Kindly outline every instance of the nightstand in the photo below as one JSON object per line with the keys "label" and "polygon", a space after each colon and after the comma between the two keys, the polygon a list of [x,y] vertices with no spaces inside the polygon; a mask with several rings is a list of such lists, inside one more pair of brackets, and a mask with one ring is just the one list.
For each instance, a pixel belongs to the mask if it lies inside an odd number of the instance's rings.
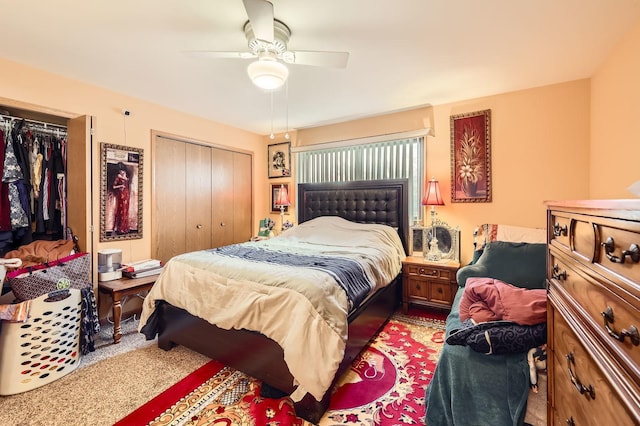
{"label": "nightstand", "polygon": [[410,303],[416,305],[447,310],[450,310],[458,287],[456,280],[456,274],[460,266],[459,262],[449,260],[438,262],[427,261],[422,257],[409,256],[403,262],[403,299],[402,309],[405,314]]}
{"label": "nightstand", "polygon": [[120,323],[121,323],[122,306],[121,305],[123,297],[128,295],[137,294],[151,289],[159,275],[153,275],[140,278],[123,278],[115,280],[98,283],[99,292],[111,295],[113,302],[112,308],[113,314],[114,329],[113,336],[114,344],[118,344],[122,336]]}

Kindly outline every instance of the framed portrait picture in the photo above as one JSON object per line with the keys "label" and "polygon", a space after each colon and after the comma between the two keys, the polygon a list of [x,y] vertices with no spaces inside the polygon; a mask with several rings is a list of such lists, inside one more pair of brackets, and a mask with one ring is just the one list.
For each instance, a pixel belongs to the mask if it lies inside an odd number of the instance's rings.
{"label": "framed portrait picture", "polygon": [[142,237],[142,199],[143,177],[143,149],[105,143],[101,143],[101,178],[100,211],[100,242],[118,240],[138,239]]}
{"label": "framed portrait picture", "polygon": [[[280,206],[276,206],[276,201],[278,198],[279,193],[281,189],[281,184],[285,189],[289,198],[291,197],[289,189],[289,185],[286,183],[282,184],[281,182],[277,184],[271,184],[271,213],[280,213],[281,211]],[[289,206],[284,206],[284,213],[287,213]]]}
{"label": "framed portrait picture", "polygon": [[451,202],[490,202],[492,198],[491,185],[490,130],[490,120],[491,110],[484,110],[475,112],[453,115],[450,118],[451,150]]}
{"label": "framed portrait picture", "polygon": [[291,176],[291,142],[284,142],[282,143],[272,144],[268,145],[268,178],[286,177]]}

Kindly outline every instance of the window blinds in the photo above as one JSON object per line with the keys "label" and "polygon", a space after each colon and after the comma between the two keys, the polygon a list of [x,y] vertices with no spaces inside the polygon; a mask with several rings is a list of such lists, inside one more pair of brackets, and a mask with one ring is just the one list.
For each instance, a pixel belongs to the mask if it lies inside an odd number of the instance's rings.
{"label": "window blinds", "polygon": [[314,150],[310,149],[296,152],[296,183],[305,183],[341,182],[363,180],[381,180],[405,178],[409,180],[409,202],[410,218],[421,219],[421,199],[423,176],[423,148],[424,136],[380,142],[323,148]]}

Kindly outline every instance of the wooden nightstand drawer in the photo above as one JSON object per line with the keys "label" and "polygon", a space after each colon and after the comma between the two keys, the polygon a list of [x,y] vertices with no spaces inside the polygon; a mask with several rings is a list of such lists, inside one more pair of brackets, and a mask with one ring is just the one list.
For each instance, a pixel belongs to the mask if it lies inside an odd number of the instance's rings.
{"label": "wooden nightstand drawer", "polygon": [[437,262],[430,262],[425,260],[421,257],[408,257],[403,263],[403,311],[407,312],[409,303],[417,305],[441,309],[450,309],[453,302],[453,298],[457,289],[456,274],[460,266],[458,262],[449,261]]}
{"label": "wooden nightstand drawer", "polygon": [[410,276],[412,275],[424,277],[428,277],[438,279],[449,280],[452,278],[451,273],[452,271],[448,269],[440,269],[440,268],[421,265],[409,264],[406,268]]}
{"label": "wooden nightstand drawer", "polygon": [[425,281],[421,280],[411,280],[411,278],[408,282],[408,290],[410,297],[415,298],[419,298],[424,300],[428,300],[429,296],[429,283]]}
{"label": "wooden nightstand drawer", "polygon": [[451,306],[452,296],[455,293],[452,291],[452,287],[449,282],[445,284],[441,283],[431,283],[430,288],[430,300],[435,303],[440,303],[446,305]]}

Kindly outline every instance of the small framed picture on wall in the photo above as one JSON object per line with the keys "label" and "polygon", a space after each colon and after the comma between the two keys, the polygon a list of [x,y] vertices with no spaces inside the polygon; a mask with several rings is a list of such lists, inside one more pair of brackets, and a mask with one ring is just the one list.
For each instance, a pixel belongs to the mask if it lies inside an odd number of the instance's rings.
{"label": "small framed picture on wall", "polygon": [[286,177],[291,176],[291,142],[284,142],[275,144],[268,145],[268,177],[271,178]]}
{"label": "small framed picture on wall", "polygon": [[[271,184],[271,213],[280,213],[281,209],[279,205],[277,205],[277,200],[279,199],[281,188],[283,188],[286,192],[286,196],[289,200],[290,195],[288,182],[283,184]],[[287,214],[289,207],[288,205],[283,205],[283,212]]]}

